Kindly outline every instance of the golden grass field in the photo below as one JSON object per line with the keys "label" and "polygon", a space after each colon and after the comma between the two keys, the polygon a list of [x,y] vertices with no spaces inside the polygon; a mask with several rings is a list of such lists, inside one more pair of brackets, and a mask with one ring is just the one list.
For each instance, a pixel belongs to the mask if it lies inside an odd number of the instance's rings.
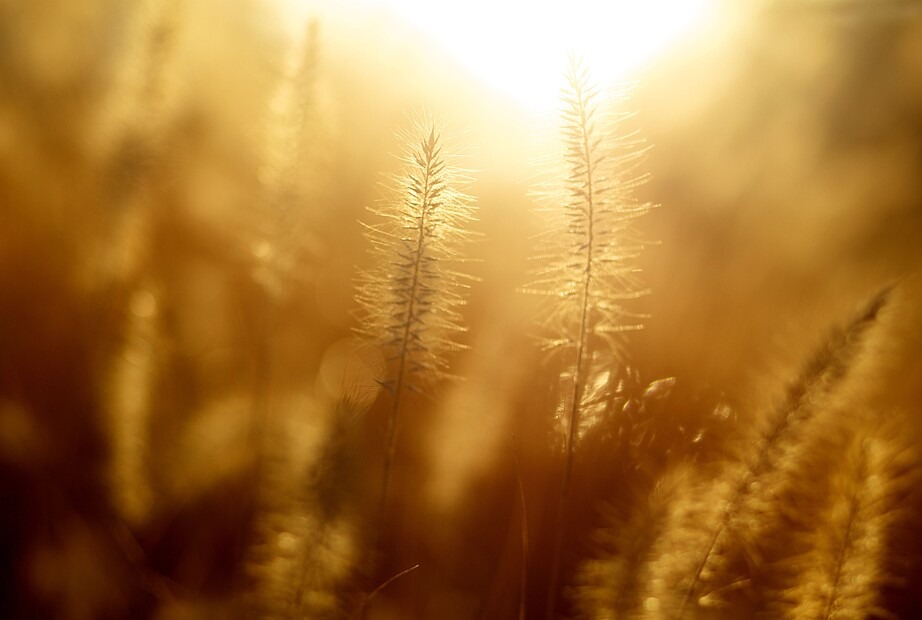
{"label": "golden grass field", "polygon": [[705,17],[669,38],[682,3],[659,2],[659,13],[584,1],[551,11],[539,3],[301,2],[242,0],[0,0],[0,618],[116,619],[289,618],[319,619],[912,618],[918,614],[922,516],[922,7],[914,0],[711,0]]}

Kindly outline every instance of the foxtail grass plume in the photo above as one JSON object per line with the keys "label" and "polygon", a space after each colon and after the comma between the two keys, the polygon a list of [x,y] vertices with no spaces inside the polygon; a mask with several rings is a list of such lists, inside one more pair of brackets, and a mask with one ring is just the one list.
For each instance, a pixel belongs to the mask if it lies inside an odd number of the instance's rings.
{"label": "foxtail grass plume", "polygon": [[[766,415],[753,434],[738,462],[729,464],[718,478],[692,490],[675,510],[675,519],[662,538],[651,571],[650,596],[658,600],[658,608],[671,618],[696,617],[701,610],[722,605],[725,595],[748,583],[750,577],[742,567],[760,565],[758,550],[762,536],[777,518],[777,497],[785,492],[811,444],[804,440],[808,425],[828,402],[834,391],[846,378],[850,367],[862,349],[864,335],[873,324],[888,296],[884,290],[844,329],[832,333],[798,378],[789,386],[784,403]],[[703,511],[712,514],[702,519]]]}
{"label": "foxtail grass plume", "polygon": [[[634,197],[634,190],[649,178],[635,171],[645,151],[642,139],[622,128],[630,113],[607,114],[600,106],[605,105],[583,62],[573,57],[566,75],[567,85],[563,95],[564,181],[558,188],[541,190],[542,210],[549,222],[534,260],[541,264],[528,291],[547,297],[541,342],[545,349],[567,354],[568,369],[563,378],[570,382],[569,394],[558,413],[566,431],[568,452],[578,436],[583,411],[597,409],[597,384],[608,383],[603,376],[625,365],[629,355],[624,333],[641,329],[642,315],[629,307],[630,302],[648,293],[639,283],[637,260],[643,244],[634,230],[634,221],[653,206]],[[627,101],[626,93],[610,103],[621,108]]]}
{"label": "foxtail grass plume", "polygon": [[542,264],[529,291],[551,298],[547,306],[543,343],[546,349],[565,351],[569,367],[561,378],[568,383],[557,414],[565,429],[566,460],[560,499],[555,549],[548,591],[548,618],[553,616],[562,529],[575,449],[584,412],[597,409],[601,397],[593,386],[616,383],[607,380],[608,374],[624,366],[628,356],[624,333],[641,328],[640,316],[625,304],[647,293],[637,282],[637,258],[642,247],[633,229],[633,222],[652,207],[634,197],[634,190],[648,178],[635,172],[644,151],[640,138],[621,129],[630,114],[624,113],[614,116],[602,110],[600,93],[583,62],[571,56],[563,97],[562,126],[565,169],[562,186],[543,195],[550,224],[536,259]]}
{"label": "foxtail grass plume", "polygon": [[891,557],[894,543],[904,531],[909,511],[906,499],[918,489],[920,471],[918,453],[899,433],[882,434],[870,428],[864,428],[852,436],[842,452],[843,458],[830,473],[830,495],[823,504],[818,521],[803,534],[808,551],[788,561],[793,577],[788,588],[779,593],[773,613],[786,618],[856,618],[889,616],[882,606],[884,591],[895,582]]}
{"label": "foxtail grass plume", "polygon": [[254,522],[254,544],[250,547],[247,562],[248,576],[253,582],[247,617],[332,619],[345,617],[346,600],[341,596],[357,555],[356,492],[356,419],[360,410],[351,395],[347,394],[334,402],[312,401],[308,417],[295,412],[301,408],[283,404],[271,439],[279,448],[267,456],[262,468],[260,506]]}
{"label": "foxtail grass plume", "polygon": [[284,64],[282,78],[270,105],[266,125],[265,163],[259,169],[259,178],[264,188],[264,197],[257,214],[257,237],[252,244],[252,251],[257,260],[257,278],[269,292],[276,296],[280,295],[288,284],[296,283],[311,271],[304,258],[317,245],[306,225],[312,210],[311,193],[317,184],[319,156],[318,140],[321,117],[318,101],[318,83],[320,47],[319,22],[313,19],[306,26],[304,34],[292,46]]}
{"label": "foxtail grass plume", "polygon": [[632,114],[624,112],[610,113],[599,106],[623,107],[628,99],[626,92],[610,101],[601,101],[600,90],[581,61],[573,57],[566,75],[567,86],[562,97],[563,162],[565,166],[563,184],[538,191],[548,225],[534,260],[541,264],[528,291],[553,298],[546,308],[544,348],[577,350],[576,366],[583,367],[595,351],[607,350],[620,362],[628,357],[623,333],[640,329],[642,318],[625,304],[648,293],[638,282],[637,258],[643,246],[633,228],[634,221],[653,206],[634,197],[634,190],[648,180],[648,175],[638,173],[636,169],[645,152],[643,140],[622,128]]}
{"label": "foxtail grass plume", "polygon": [[442,135],[434,122],[416,122],[411,131],[400,136],[405,148],[402,172],[389,178],[388,189],[390,195],[379,205],[369,210],[377,217],[375,223],[363,223],[370,246],[370,267],[358,275],[356,294],[360,319],[356,332],[367,344],[380,348],[384,353],[390,369],[381,383],[392,399],[387,424],[382,506],[386,503],[391,464],[394,452],[401,398],[407,390],[419,392],[431,381],[449,376],[449,353],[464,348],[457,338],[464,331],[459,310],[464,304],[470,278],[458,270],[465,261],[464,249],[471,239],[470,225],[474,218],[473,199],[461,190],[469,178],[444,152]]}
{"label": "foxtail grass plume", "polygon": [[633,512],[627,517],[611,506],[605,512],[605,525],[596,532],[594,537],[598,550],[596,557],[583,563],[578,576],[578,583],[575,589],[575,602],[581,618],[606,618],[619,619],[641,616],[640,610],[651,612],[658,611],[658,601],[652,597],[644,598],[645,584],[651,577],[649,573],[651,555],[669,520],[670,512],[677,502],[679,492],[685,487],[692,473],[689,466],[684,465],[671,470],[659,480],[646,499],[637,499],[633,503]]}

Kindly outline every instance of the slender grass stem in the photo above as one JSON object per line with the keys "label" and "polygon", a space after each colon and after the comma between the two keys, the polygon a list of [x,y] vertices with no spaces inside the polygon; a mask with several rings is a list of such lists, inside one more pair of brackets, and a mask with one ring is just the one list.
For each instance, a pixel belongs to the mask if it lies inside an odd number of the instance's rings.
{"label": "slender grass stem", "polygon": [[520,508],[521,510],[521,538],[522,564],[520,578],[520,586],[519,607],[518,620],[526,620],[526,608],[528,577],[529,541],[526,498],[520,463],[518,457],[517,449],[515,445],[515,439],[513,436],[513,455]]}

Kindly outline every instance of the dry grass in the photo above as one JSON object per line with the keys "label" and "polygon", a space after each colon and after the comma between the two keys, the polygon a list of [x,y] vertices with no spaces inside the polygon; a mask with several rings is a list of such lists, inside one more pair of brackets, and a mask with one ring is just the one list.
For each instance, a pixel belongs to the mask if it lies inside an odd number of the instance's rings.
{"label": "dry grass", "polygon": [[[744,9],[708,44],[669,53],[639,79],[630,96],[609,98],[578,61],[557,80],[564,85],[561,151],[529,146],[537,125],[395,19],[358,12],[290,29],[256,0],[0,2],[0,616],[7,618],[372,618],[808,618],[911,617],[919,607],[919,412],[922,339],[920,165],[922,19],[911,9],[768,2]],[[464,129],[465,173],[441,122],[407,123],[409,109],[426,109]],[[535,158],[548,164],[548,183],[531,193]]]}

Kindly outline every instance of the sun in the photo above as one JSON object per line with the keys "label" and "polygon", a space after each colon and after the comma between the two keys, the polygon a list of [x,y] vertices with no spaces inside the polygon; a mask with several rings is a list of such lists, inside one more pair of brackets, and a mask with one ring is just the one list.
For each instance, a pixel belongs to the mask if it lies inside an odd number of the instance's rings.
{"label": "sun", "polygon": [[[602,80],[626,77],[667,49],[670,45],[705,25],[714,0],[577,0],[559,1],[537,0],[354,0],[353,10],[384,9],[392,12],[424,33],[454,57],[486,86],[513,99],[531,111],[548,111],[558,106],[560,81],[570,51],[578,53]],[[289,11],[303,10],[307,0],[281,0]]]}

